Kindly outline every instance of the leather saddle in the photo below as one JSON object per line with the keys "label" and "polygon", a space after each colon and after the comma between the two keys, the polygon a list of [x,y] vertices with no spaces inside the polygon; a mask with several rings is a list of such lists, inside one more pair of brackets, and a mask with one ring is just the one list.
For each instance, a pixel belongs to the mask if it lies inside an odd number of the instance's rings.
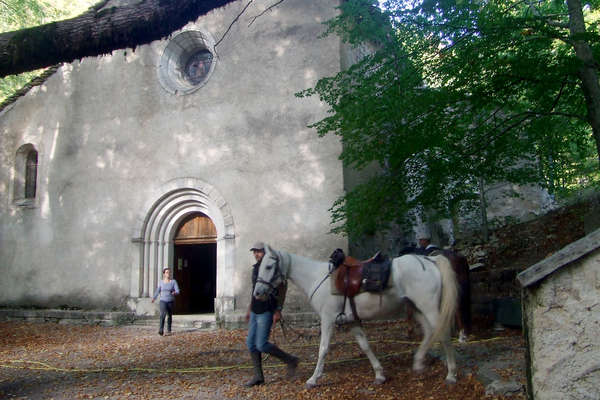
{"label": "leather saddle", "polygon": [[[387,283],[387,278],[389,278],[389,270],[391,262],[379,252],[369,259],[361,261],[351,256],[345,256],[344,252],[340,249],[336,249],[332,254],[330,258],[335,270],[333,273],[335,288],[338,293],[347,297],[351,298],[357,295],[361,290],[370,291],[382,291]],[[374,275],[372,268],[378,269]],[[378,273],[381,269],[382,273]],[[372,281],[373,279],[378,282]]]}
{"label": "leather saddle", "polygon": [[387,257],[383,257],[378,251],[373,257],[363,261],[345,255],[342,249],[336,249],[330,257],[330,261],[333,266],[332,277],[332,282],[334,286],[333,294],[344,295],[344,303],[341,311],[336,318],[336,322],[339,326],[347,321],[344,311],[347,298],[349,301],[355,322],[360,323],[360,319],[358,315],[354,298],[358,294],[362,291],[377,292],[382,292],[385,288],[390,274],[391,266],[391,262]]}

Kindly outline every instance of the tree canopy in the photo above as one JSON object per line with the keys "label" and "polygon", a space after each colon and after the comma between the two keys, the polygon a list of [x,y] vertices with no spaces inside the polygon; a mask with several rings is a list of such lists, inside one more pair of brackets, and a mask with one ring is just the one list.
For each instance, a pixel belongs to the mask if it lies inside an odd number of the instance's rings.
{"label": "tree canopy", "polygon": [[337,76],[321,79],[314,88],[303,91],[299,96],[317,95],[330,106],[329,116],[313,124],[320,135],[332,133],[340,136],[344,146],[341,158],[347,165],[360,169],[375,162],[380,168],[380,172],[339,199],[332,207],[335,230],[353,235],[372,231],[403,221],[411,210],[422,208],[435,210],[448,217],[462,200],[481,194],[482,188],[496,182],[531,183],[541,184],[555,191],[578,179],[597,180],[600,151],[600,93],[597,74],[600,48],[596,0],[584,6],[579,0],[558,1],[452,0],[385,1],[380,9],[377,1],[351,0],[342,3],[339,17],[328,22],[329,32],[338,34],[351,45],[374,44],[377,50]]}

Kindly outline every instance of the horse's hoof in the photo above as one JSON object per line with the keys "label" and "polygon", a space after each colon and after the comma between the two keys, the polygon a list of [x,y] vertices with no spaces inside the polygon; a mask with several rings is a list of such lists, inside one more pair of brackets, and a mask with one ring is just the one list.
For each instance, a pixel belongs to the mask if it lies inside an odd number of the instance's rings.
{"label": "horse's hoof", "polygon": [[379,377],[374,380],[374,384],[379,385],[383,384],[384,382],[385,384],[386,378],[384,377]]}
{"label": "horse's hoof", "polygon": [[455,377],[447,377],[445,381],[447,385],[448,384],[451,385],[456,384],[456,382],[457,382]]}
{"label": "horse's hoof", "polygon": [[412,369],[414,373],[418,374],[422,374],[425,370],[425,367],[422,365],[414,365]]}
{"label": "horse's hoof", "polygon": [[310,390],[310,389],[314,389],[317,385],[313,383],[308,382],[307,381],[305,385],[306,387],[306,388]]}

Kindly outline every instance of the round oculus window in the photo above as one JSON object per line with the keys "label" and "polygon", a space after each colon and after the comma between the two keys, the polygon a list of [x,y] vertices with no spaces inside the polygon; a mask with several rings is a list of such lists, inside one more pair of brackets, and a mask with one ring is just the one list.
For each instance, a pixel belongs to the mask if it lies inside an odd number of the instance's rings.
{"label": "round oculus window", "polygon": [[158,68],[158,75],[161,86],[171,93],[183,95],[191,93],[203,86],[209,79],[214,69],[216,59],[214,56],[214,42],[208,33],[197,31],[185,31],[172,38],[163,51]]}
{"label": "round oculus window", "polygon": [[213,56],[211,52],[205,49],[201,49],[190,56],[185,66],[184,73],[186,81],[187,80],[193,85],[197,85],[203,82],[206,78],[210,70],[211,64],[212,66]]}

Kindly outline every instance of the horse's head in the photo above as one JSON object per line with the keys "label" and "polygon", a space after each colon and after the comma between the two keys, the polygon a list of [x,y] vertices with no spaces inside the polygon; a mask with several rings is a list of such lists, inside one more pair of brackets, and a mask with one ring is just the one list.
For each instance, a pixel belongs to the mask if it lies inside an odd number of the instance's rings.
{"label": "horse's head", "polygon": [[265,300],[276,290],[285,279],[281,267],[281,256],[267,245],[265,245],[265,254],[260,263],[257,279],[253,294],[254,297],[260,300]]}

